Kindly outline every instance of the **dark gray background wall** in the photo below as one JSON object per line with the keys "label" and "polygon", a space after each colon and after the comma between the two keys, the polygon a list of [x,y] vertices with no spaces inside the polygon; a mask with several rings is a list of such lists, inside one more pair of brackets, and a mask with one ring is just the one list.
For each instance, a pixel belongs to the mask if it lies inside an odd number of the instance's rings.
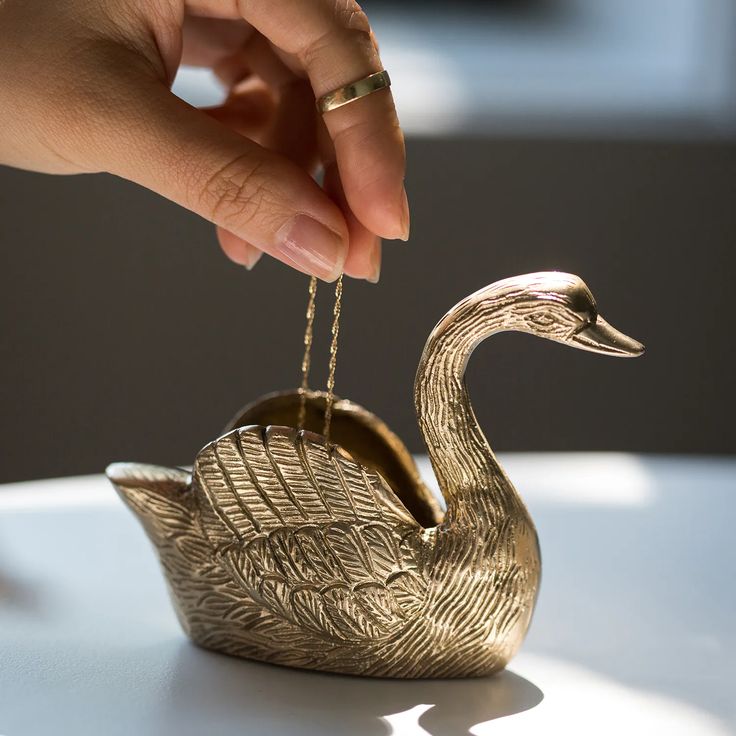
{"label": "dark gray background wall", "polygon": [[[636,362],[606,359],[519,335],[500,335],[480,347],[470,365],[468,378],[477,412],[494,448],[521,450],[576,450],[615,449],[655,452],[731,453],[736,451],[733,324],[736,147],[735,143],[411,139],[407,186],[414,211],[411,242],[386,244],[381,284],[347,282],[338,369],[338,392],[359,401],[388,421],[416,452],[422,449],[413,414],[412,381],[423,343],[436,320],[461,297],[496,279],[533,270],[558,269],[578,272],[591,287],[607,320],[647,344],[648,353]],[[207,223],[148,192],[105,175],[58,178],[0,168],[0,481],[100,471],[108,461],[124,459],[189,464],[200,446],[214,437],[239,405],[267,391],[295,386],[298,381],[306,279],[265,258],[251,274],[225,260]],[[320,288],[315,383],[323,382],[331,288]]]}

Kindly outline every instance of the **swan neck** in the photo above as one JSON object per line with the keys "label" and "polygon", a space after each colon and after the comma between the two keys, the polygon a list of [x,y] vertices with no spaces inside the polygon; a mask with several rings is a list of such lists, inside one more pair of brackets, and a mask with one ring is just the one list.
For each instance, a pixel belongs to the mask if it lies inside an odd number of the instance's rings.
{"label": "swan neck", "polygon": [[469,297],[451,310],[432,332],[425,347],[415,380],[415,402],[418,420],[439,485],[448,505],[448,515],[463,515],[470,513],[482,518],[494,518],[517,507],[520,500],[495,457],[476,419],[464,380],[467,363],[477,345],[488,337],[504,328],[497,304]]}

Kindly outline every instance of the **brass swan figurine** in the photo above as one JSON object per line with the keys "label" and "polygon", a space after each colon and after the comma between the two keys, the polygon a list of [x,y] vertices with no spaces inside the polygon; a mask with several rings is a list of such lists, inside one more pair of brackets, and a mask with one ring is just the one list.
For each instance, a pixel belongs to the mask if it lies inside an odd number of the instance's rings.
{"label": "brass swan figurine", "polygon": [[[240,412],[223,435],[200,450],[192,471],[116,462],[106,472],[123,499],[139,518],[159,553],[181,624],[196,644],[225,653],[290,666],[361,675],[409,678],[487,675],[503,668],[519,648],[530,622],[540,581],[540,555],[535,527],[523,503],[492,452],[474,416],[464,381],[466,363],[478,343],[498,331],[517,330],[586,350],[614,356],[639,356],[644,346],[613,329],[598,314],[591,292],[576,275],[552,272],[513,277],[490,285],[461,301],[440,320],[427,341],[416,375],[415,401],[418,420],[447,509],[446,514],[423,483],[409,452],[381,420],[351,401],[339,400],[334,406],[331,443],[310,430],[295,431],[299,392],[270,395]],[[320,427],[325,396],[310,391],[306,427]]]}

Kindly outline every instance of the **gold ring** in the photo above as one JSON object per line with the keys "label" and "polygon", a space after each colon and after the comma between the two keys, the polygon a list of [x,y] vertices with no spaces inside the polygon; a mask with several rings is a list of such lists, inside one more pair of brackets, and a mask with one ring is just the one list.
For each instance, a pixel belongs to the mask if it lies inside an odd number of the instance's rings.
{"label": "gold ring", "polygon": [[387,71],[383,70],[346,85],[324,95],[317,100],[316,104],[320,113],[325,113],[343,106],[379,90],[390,87],[391,81]]}

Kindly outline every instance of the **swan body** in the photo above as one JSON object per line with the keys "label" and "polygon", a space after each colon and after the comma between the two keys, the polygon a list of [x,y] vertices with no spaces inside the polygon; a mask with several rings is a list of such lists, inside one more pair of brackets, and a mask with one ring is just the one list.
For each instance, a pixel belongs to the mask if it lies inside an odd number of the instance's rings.
{"label": "swan body", "polygon": [[[446,507],[446,514],[423,483],[407,450],[382,421],[351,401],[338,401],[334,406],[332,444],[311,430],[294,430],[299,403],[298,392],[268,396],[243,410],[220,437],[200,450],[192,471],[126,463],[112,464],[106,472],[126,503],[137,514],[159,554],[182,626],[193,640],[202,646],[234,655],[285,665],[359,675],[402,677],[452,677],[490,674],[504,667],[520,646],[530,623],[539,586],[541,564],[535,527],[522,501],[495,458],[473,414],[463,379],[467,361],[478,343],[496,331],[519,330],[588,350],[620,356],[641,354],[642,346],[613,329],[599,317],[591,294],[580,278],[567,274],[541,272],[497,282],[460,301],[437,325],[427,341],[414,384],[417,417]],[[319,427],[324,407],[324,395],[309,393],[307,427]]]}

